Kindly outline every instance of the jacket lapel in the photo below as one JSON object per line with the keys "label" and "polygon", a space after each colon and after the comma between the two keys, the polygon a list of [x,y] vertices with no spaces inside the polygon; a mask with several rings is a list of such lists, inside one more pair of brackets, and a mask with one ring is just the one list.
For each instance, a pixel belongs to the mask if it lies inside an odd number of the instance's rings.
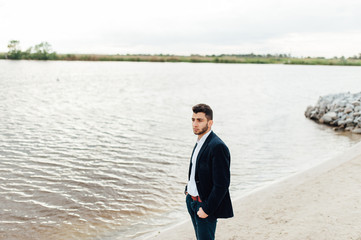
{"label": "jacket lapel", "polygon": [[202,148],[201,148],[197,157],[197,161],[196,170],[197,172],[198,167],[201,157],[205,150],[208,146],[209,143],[214,136],[213,130],[209,135],[206,140],[202,146]]}

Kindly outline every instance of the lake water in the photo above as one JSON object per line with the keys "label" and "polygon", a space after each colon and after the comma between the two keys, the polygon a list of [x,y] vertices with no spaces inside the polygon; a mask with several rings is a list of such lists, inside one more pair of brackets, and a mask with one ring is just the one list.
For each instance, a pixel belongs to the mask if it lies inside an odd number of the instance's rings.
{"label": "lake water", "polygon": [[231,194],[232,198],[240,197],[247,192],[276,180],[307,169],[344,151],[360,140],[360,135],[333,132],[329,127],[316,124],[304,117],[305,107],[316,103],[319,96],[331,93],[360,91],[361,67],[216,64],[104,62],[67,62],[11,61],[1,60],[0,65],[0,239],[54,239],[142,239],[147,234],[187,219],[183,192],[187,179],[189,159],[196,140],[191,127],[192,106],[200,102],[209,104],[214,110],[214,130],[227,144],[232,154],[232,171]]}

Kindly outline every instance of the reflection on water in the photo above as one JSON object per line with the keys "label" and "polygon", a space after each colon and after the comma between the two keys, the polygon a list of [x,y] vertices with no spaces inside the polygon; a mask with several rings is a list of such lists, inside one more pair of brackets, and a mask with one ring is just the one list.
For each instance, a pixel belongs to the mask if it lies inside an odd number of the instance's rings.
{"label": "reflection on water", "polygon": [[191,108],[195,103],[204,102],[210,104],[215,112],[214,130],[228,145],[232,154],[232,179],[231,192],[234,197],[271,181],[308,168],[329,158],[353,145],[361,138],[357,135],[336,133],[327,127],[316,124],[304,118],[303,113],[307,106],[315,103],[319,95],[354,90],[361,72],[361,68],[312,66],[256,65],[142,63],[110,62],[56,62],[0,61],[0,239],[131,239],[186,218],[182,194],[187,178],[188,162],[195,140],[191,128]]}

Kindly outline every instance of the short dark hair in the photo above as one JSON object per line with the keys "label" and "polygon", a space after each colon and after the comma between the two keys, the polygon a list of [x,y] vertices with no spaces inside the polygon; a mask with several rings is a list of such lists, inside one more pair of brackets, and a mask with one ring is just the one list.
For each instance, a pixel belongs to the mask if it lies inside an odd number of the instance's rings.
{"label": "short dark hair", "polygon": [[194,106],[193,105],[192,109],[194,113],[198,113],[201,112],[205,113],[205,115],[208,121],[211,120],[213,120],[213,111],[209,105],[205,104],[198,104]]}

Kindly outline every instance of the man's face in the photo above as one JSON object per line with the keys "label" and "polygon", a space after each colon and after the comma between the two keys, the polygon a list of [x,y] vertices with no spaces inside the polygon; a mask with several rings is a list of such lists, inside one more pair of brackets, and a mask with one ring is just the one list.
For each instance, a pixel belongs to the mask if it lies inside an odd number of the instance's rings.
{"label": "man's face", "polygon": [[195,135],[199,135],[200,137],[206,133],[210,128],[212,125],[212,120],[210,120],[208,121],[205,115],[205,113],[201,112],[197,112],[199,113],[193,113],[192,119],[192,123],[193,131]]}

